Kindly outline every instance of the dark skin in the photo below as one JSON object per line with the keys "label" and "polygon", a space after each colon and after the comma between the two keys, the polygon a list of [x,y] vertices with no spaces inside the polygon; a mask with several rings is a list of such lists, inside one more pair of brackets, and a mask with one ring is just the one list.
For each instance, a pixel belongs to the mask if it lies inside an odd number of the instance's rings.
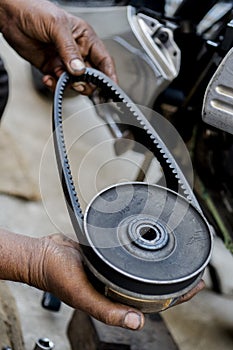
{"label": "dark skin", "polygon": [[[44,79],[44,83],[49,87],[54,89],[56,84],[56,80],[64,70],[68,70],[71,74],[79,75],[84,72],[85,66],[91,66],[103,72],[115,81],[117,80],[114,63],[101,40],[100,40],[91,26],[83,20],[69,14],[62,9],[47,1],[41,0],[40,1],[32,0],[28,1],[22,0],[11,1],[3,0],[0,6],[0,29],[5,39],[14,49],[18,54],[31,63],[45,74]],[[90,93],[90,87],[86,85],[85,92],[86,94]]]}
{"label": "dark skin", "polygon": [[[54,89],[58,78],[65,69],[75,76],[83,73],[86,66],[90,66],[102,71],[112,79],[117,81],[114,63],[111,57],[105,48],[103,43],[97,36],[91,26],[81,19],[70,15],[60,8],[45,0],[0,0],[0,29],[5,39],[17,53],[44,73],[43,81],[49,88]],[[137,330],[142,328],[144,324],[144,315],[140,311],[128,306],[113,302],[97,292],[89,282],[84,272],[80,248],[78,243],[61,234],[50,235],[42,238],[34,238],[5,231],[0,229],[0,279],[18,281],[52,293],[65,303],[76,309],[81,309],[106,324]],[[205,286],[202,280],[194,289],[182,297],[177,304],[189,300]],[[74,87],[80,92],[88,94],[92,91],[92,87],[85,84],[79,84]]]}

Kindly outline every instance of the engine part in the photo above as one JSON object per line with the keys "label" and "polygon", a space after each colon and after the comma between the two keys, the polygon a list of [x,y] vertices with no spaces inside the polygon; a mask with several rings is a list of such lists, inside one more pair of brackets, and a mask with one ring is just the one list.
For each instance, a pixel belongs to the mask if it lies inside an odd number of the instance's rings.
{"label": "engine part", "polygon": [[[151,312],[160,311],[170,306],[182,295],[198,283],[210,258],[212,246],[212,237],[210,228],[202,213],[198,203],[184,175],[175,160],[158,134],[152,127],[144,115],[118,86],[102,73],[93,69],[87,68],[83,76],[75,77],[65,73],[59,78],[54,97],[53,127],[54,142],[59,172],[66,200],[67,206],[74,229],[81,246],[85,264],[93,284],[109,297],[127,304],[138,307],[145,312]],[[137,182],[116,185],[103,191],[96,196],[90,204],[84,216],[80,207],[72,177],[64,141],[62,111],[62,100],[65,87],[75,81],[91,82],[101,88],[106,96],[121,107],[123,122],[133,123],[140,131],[140,141],[154,153],[163,167],[167,182],[168,188]]]}
{"label": "engine part", "polygon": [[150,17],[142,13],[137,13],[136,9],[132,6],[128,6],[128,19],[132,29],[136,37],[145,51],[157,68],[165,80],[171,81],[179,74],[181,56],[180,51],[173,38],[173,33],[171,29],[162,24],[156,19]]}
{"label": "engine part", "polygon": [[202,114],[203,121],[219,129],[227,132],[233,134],[233,88],[231,68],[233,65],[233,49],[231,49],[226,55],[219,66],[209,83],[207,87],[206,92],[204,98]]}
{"label": "engine part", "polygon": [[184,294],[200,280],[205,265],[210,253],[211,247],[208,225],[198,211],[182,197],[171,191],[160,186],[136,182],[134,183],[128,182],[113,186],[100,192],[90,203],[84,217],[84,228],[90,249],[85,249],[86,264],[90,270],[105,286],[105,295],[121,302],[126,302],[146,312],[159,311],[168,307],[180,296]]}

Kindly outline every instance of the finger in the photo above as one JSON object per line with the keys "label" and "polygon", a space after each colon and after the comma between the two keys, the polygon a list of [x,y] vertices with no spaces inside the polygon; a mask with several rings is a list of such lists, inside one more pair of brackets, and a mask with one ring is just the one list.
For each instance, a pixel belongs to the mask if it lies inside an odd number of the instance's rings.
{"label": "finger", "polygon": [[111,303],[113,305],[109,305],[107,309],[101,307],[100,312],[100,314],[95,318],[97,318],[104,323],[112,326],[116,326],[132,330],[139,330],[143,328],[144,324],[144,316],[138,312],[137,312],[133,309],[126,309],[128,308],[123,309],[123,306],[116,304]]}
{"label": "finger", "polygon": [[70,300],[72,307],[82,310],[95,318],[108,325],[117,326],[134,330],[138,330],[143,327],[145,322],[143,313],[138,310],[128,306],[114,302],[107,298],[96,290],[87,277],[82,267],[78,266],[78,274],[76,270],[77,277],[75,286],[73,286],[72,294],[70,296]]}
{"label": "finger", "polygon": [[73,89],[78,92],[82,94],[82,95],[86,95],[87,96],[91,95],[96,88],[97,87],[90,83],[89,84],[84,82],[76,82],[72,84]]}
{"label": "finger", "polygon": [[42,77],[42,81],[43,83],[49,90],[54,91],[56,86],[56,80],[50,75],[46,75]]}
{"label": "finger", "polygon": [[75,40],[72,35],[72,33],[69,27],[65,24],[61,31],[61,27],[58,28],[57,29],[55,25],[54,32],[54,41],[60,56],[69,73],[74,74],[78,74],[78,75],[83,73],[86,67],[79,49],[77,44]]}
{"label": "finger", "polygon": [[[90,314],[95,318],[109,325],[115,326],[119,326],[125,328],[133,330],[137,330],[141,329],[144,325],[144,315],[140,311],[130,307],[120,304],[114,302],[108,299],[104,296],[98,293],[88,281],[84,284],[83,289],[85,292],[85,300],[81,303],[83,311],[84,311]],[[91,294],[88,296],[89,292]]]}
{"label": "finger", "polygon": [[85,82],[79,81],[81,82],[76,82],[72,84],[73,89],[78,92],[80,93],[84,93],[85,92],[87,88],[87,84]]}
{"label": "finger", "polygon": [[93,45],[91,49],[91,51],[90,58],[95,67],[104,73],[117,83],[118,79],[117,78],[116,70],[115,66],[114,61],[108,53],[103,43],[99,40],[97,40]]}
{"label": "finger", "polygon": [[176,304],[174,305],[178,305],[185,302],[189,301],[191,299],[198,293],[203,289],[205,288],[205,283],[202,279],[192,290],[180,297]]}
{"label": "finger", "polygon": [[[93,84],[84,82],[85,81],[80,81],[72,84],[72,88],[76,91],[82,94],[83,95],[87,95],[87,96],[91,95],[96,88]],[[88,62],[84,62],[86,63],[86,67],[90,67],[90,64]]]}
{"label": "finger", "polygon": [[100,63],[98,69],[103,72],[108,76],[115,82],[118,83],[118,80],[115,67],[114,61],[112,61],[110,57],[105,57]]}
{"label": "finger", "polygon": [[[72,84],[72,88],[76,91],[84,95],[89,95],[94,92],[95,87],[91,85],[81,81],[82,82],[76,82]],[[50,90],[53,92],[55,91],[57,81],[56,80],[53,76],[49,75],[45,75],[42,79],[43,84]],[[60,73],[59,75],[56,75],[59,77]]]}

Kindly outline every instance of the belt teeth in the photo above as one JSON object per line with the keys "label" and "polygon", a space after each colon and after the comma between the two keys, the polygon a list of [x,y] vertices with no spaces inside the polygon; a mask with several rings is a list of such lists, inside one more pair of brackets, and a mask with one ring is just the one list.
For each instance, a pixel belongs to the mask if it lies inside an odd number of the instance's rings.
{"label": "belt teeth", "polygon": [[[163,167],[166,163],[171,171],[171,173],[177,181],[178,186],[179,185],[188,201],[201,211],[198,203],[184,175],[170,152],[157,133],[152,127],[146,118],[124,92],[117,85],[101,72],[91,68],[86,68],[85,73],[79,77],[71,77],[68,73],[64,73],[59,79],[57,86],[58,92],[58,101],[53,102],[58,105],[59,116],[57,116],[61,121],[62,125],[62,103],[63,93],[67,84],[70,80],[75,81],[84,81],[92,83],[103,89],[112,97],[113,95],[119,101],[129,110],[135,121],[137,121],[140,127],[143,127],[148,136],[152,141],[155,147],[157,152],[159,151],[165,163],[160,165]],[[70,182],[69,184],[72,189],[76,204],[76,209],[80,218],[83,217],[81,209],[76,192],[75,192],[71,173],[70,175]],[[64,139],[62,130],[60,130],[60,140],[65,147]],[[66,151],[64,151],[65,156],[67,159]]]}

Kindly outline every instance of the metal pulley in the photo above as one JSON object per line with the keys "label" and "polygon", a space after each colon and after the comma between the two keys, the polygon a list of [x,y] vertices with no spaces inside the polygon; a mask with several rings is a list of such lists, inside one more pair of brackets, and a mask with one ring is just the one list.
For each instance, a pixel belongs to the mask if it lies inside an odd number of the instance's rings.
{"label": "metal pulley", "polygon": [[[73,226],[81,247],[84,264],[87,273],[94,286],[108,297],[120,302],[139,308],[144,312],[158,312],[174,304],[180,296],[192,289],[200,280],[209,261],[212,248],[212,237],[210,228],[186,179],[173,157],[160,137],[142,113],[128,97],[118,86],[102,73],[93,69],[87,68],[83,76],[75,77],[65,73],[59,78],[55,92],[53,117],[54,143],[59,173],[68,209]],[[124,121],[134,123],[134,127],[140,127],[140,141],[153,152],[160,161],[167,179],[168,188],[142,182],[128,182],[114,185],[98,193],[88,206],[84,215],[81,210],[72,177],[64,140],[62,110],[62,98],[66,85],[71,84],[75,81],[83,81],[94,84],[104,92],[109,99],[122,104],[121,108]]]}
{"label": "metal pulley", "polygon": [[211,237],[208,225],[204,218],[186,199],[167,189],[156,185],[134,182],[128,182],[112,186],[102,191],[91,201],[84,215],[84,230],[88,242],[84,249],[85,261],[89,270],[103,285],[105,295],[138,308],[145,312],[154,312],[163,310],[175,302],[178,298],[196,285],[202,277],[204,269],[209,259],[211,248]]}

